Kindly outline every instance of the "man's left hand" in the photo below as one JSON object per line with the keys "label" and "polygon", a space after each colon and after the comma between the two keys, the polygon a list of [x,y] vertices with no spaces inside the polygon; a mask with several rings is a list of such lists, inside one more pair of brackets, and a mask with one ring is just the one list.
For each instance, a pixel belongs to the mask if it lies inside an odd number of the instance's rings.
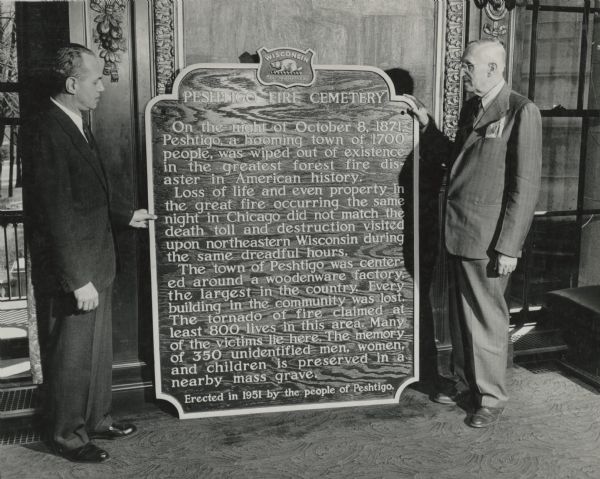
{"label": "man's left hand", "polygon": [[515,257],[511,257],[498,252],[496,260],[496,269],[497,273],[501,276],[506,276],[513,272],[516,268],[518,259]]}
{"label": "man's left hand", "polygon": [[129,226],[136,228],[148,228],[148,221],[157,219],[157,216],[149,213],[146,209],[140,209],[135,211],[131,220]]}
{"label": "man's left hand", "polygon": [[415,116],[418,121],[420,125],[421,129],[425,129],[428,125],[429,121],[429,113],[423,102],[418,99],[412,95],[405,94],[406,97],[413,101],[416,107],[409,106],[409,111]]}

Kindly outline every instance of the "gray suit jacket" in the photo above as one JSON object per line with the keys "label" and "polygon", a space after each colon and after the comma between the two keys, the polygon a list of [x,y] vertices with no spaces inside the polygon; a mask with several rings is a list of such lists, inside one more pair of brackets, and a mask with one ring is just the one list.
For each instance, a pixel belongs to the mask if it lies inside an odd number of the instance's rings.
{"label": "gray suit jacket", "polygon": [[446,202],[445,223],[445,242],[448,253],[472,259],[484,259],[491,253],[496,252],[515,257],[520,256],[524,242],[532,221],[540,187],[542,157],[541,128],[541,118],[539,110],[531,101],[505,86],[477,121],[473,122],[476,99],[467,102],[462,110],[456,141],[452,144],[431,122],[422,136],[423,157],[449,162],[449,178]]}

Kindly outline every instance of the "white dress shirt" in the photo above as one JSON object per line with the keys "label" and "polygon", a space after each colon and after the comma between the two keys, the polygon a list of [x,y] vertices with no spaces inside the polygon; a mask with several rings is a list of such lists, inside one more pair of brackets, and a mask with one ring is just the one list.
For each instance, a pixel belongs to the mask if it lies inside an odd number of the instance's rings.
{"label": "white dress shirt", "polygon": [[504,78],[497,85],[493,87],[486,93],[481,97],[481,103],[482,109],[484,112],[487,108],[493,101],[501,91],[505,84]]}
{"label": "white dress shirt", "polygon": [[83,120],[81,114],[73,111],[69,109],[51,97],[51,101],[67,114],[75,124],[87,142],[83,127]]}

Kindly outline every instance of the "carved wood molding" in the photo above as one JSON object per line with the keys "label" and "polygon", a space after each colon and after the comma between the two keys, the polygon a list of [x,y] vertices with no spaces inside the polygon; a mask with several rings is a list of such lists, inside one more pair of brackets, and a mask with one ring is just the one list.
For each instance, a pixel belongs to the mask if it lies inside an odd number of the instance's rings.
{"label": "carved wood molding", "polygon": [[104,60],[103,74],[109,76],[112,82],[119,82],[119,76],[118,64],[121,63],[121,54],[126,52],[126,42],[123,31],[123,27],[125,12],[127,5],[124,0],[91,0],[90,5],[91,9],[97,13],[94,19],[95,28],[93,32],[94,36],[94,42],[98,45],[100,57]]}
{"label": "carved wood molding", "polygon": [[495,20],[500,20],[505,17],[508,11],[514,9],[516,5],[516,0],[474,0],[477,7],[481,9],[485,9],[487,15],[490,19]]}
{"label": "carved wood molding", "polygon": [[175,23],[174,4],[173,0],[154,0],[153,5],[154,35],[154,55],[156,82],[156,95],[170,92],[175,76]]}
{"label": "carved wood molding", "polygon": [[463,49],[465,16],[464,7],[464,0],[448,0],[446,14],[446,44],[445,67],[444,93],[443,108],[443,132],[449,137],[455,139],[458,122],[460,107],[462,101],[461,88],[461,58]]}
{"label": "carved wood molding", "polygon": [[482,20],[482,28],[481,37],[500,40],[506,44],[507,34],[509,30],[508,19],[509,15],[509,11],[515,8],[516,4],[515,0],[474,0],[477,7],[481,9],[485,12],[485,16]]}

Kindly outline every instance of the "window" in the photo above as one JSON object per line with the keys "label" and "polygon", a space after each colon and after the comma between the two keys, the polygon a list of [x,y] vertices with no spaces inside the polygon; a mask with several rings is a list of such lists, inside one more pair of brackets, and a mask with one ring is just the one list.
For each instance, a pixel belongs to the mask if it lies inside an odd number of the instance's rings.
{"label": "window", "polygon": [[17,48],[15,20],[15,2],[8,2],[2,1],[0,5],[0,134],[1,138],[0,151],[0,210],[13,209],[22,210],[22,203],[20,179],[20,160],[17,149],[19,117],[20,117],[18,72],[17,61]]}
{"label": "window", "polygon": [[1,1],[0,6],[0,227],[0,301],[26,298],[26,289],[25,252],[23,234],[22,211],[21,163],[18,146],[18,140],[20,119],[19,86],[19,76],[17,58],[17,35],[15,19],[15,2]]}
{"label": "window", "polygon": [[18,141],[20,119],[19,76],[17,57],[17,35],[15,19],[15,2],[0,1],[0,338],[10,346],[0,353],[0,379],[13,378],[28,373],[30,366],[26,345],[28,330],[26,302],[27,288],[26,256],[23,227],[21,175],[21,163],[19,154]]}
{"label": "window", "polygon": [[595,249],[593,256],[586,253],[589,242],[598,241],[600,205],[600,40],[600,0],[528,0],[525,6],[514,11],[517,16],[513,77],[513,88],[533,100],[541,109],[543,124],[543,158],[542,187],[522,266],[514,277],[509,291],[512,309],[522,308],[526,311],[540,306],[545,292],[555,289],[572,287],[591,282],[600,283],[600,269]]}

